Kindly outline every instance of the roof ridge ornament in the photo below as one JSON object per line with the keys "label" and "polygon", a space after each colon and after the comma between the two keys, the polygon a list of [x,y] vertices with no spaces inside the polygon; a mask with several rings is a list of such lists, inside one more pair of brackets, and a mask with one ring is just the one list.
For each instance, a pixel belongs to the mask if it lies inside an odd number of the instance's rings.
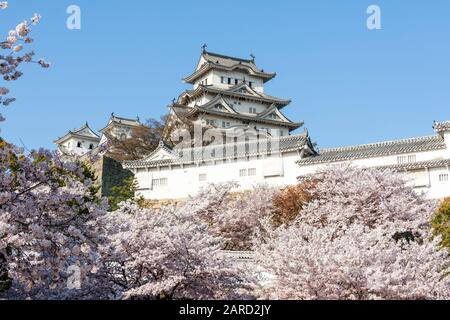
{"label": "roof ridge ornament", "polygon": [[251,61],[254,62],[255,62],[256,57],[252,52],[250,55],[251,59],[252,57]]}
{"label": "roof ridge ornament", "polygon": [[206,49],[208,46],[206,43],[204,43],[201,48],[202,48],[202,52],[205,53],[207,52]]}

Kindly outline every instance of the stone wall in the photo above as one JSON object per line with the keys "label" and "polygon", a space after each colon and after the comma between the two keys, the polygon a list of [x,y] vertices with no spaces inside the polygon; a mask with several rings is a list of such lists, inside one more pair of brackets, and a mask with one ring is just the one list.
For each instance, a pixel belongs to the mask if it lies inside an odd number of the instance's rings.
{"label": "stone wall", "polygon": [[112,186],[118,186],[122,185],[124,180],[134,175],[131,171],[123,169],[121,163],[113,159],[106,156],[101,156],[96,162],[92,164],[92,167],[95,171],[97,179],[96,184],[100,187],[99,196],[107,197],[111,195],[110,191]]}
{"label": "stone wall", "polygon": [[110,158],[105,156],[102,157],[101,173],[100,178],[101,176],[101,192],[102,196],[107,197],[111,195],[110,189],[114,186],[118,186],[122,185],[124,180],[134,176],[132,172],[128,170],[123,169],[121,163]]}

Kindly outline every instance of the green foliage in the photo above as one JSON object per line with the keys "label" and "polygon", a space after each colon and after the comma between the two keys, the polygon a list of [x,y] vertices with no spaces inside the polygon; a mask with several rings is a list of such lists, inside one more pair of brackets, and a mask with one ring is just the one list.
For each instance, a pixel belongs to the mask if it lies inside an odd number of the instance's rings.
{"label": "green foliage", "polygon": [[442,246],[447,247],[450,251],[450,198],[446,198],[443,202],[437,212],[432,222],[433,227],[435,236],[442,236]]}
{"label": "green foliage", "polygon": [[[111,211],[115,211],[119,208],[118,205],[122,202],[135,199],[136,191],[138,186],[137,182],[134,177],[130,177],[123,180],[122,184],[118,186],[112,186],[110,189],[110,196],[108,196],[108,199]],[[136,199],[139,203],[142,199]]]}

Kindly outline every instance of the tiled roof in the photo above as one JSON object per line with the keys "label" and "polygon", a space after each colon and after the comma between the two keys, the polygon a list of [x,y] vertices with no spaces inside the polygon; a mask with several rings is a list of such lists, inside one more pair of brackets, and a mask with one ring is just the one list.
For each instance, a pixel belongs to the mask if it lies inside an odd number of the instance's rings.
{"label": "tiled roof", "polygon": [[444,140],[441,136],[435,135],[437,136],[431,136],[407,139],[355,146],[339,148],[324,149],[320,150],[317,156],[303,159],[297,162],[300,166],[345,161],[349,161],[368,158],[388,156],[392,155],[418,152],[445,149],[446,145]]}
{"label": "tiled roof", "polygon": [[238,58],[204,51],[202,56],[206,61],[206,63],[192,74],[184,79],[182,79],[188,83],[192,83],[202,75],[212,69],[219,69],[228,71],[232,71],[236,69],[240,69],[244,68],[251,74],[255,76],[260,77],[267,81],[274,78],[276,75],[276,73],[268,73],[263,70],[258,68],[253,60]]}
{"label": "tiled roof", "polygon": [[417,162],[415,162],[404,164],[388,165],[382,166],[377,167],[381,169],[387,168],[385,169],[391,169],[397,171],[411,170],[429,168],[450,167],[450,159],[437,159],[433,160]]}
{"label": "tiled roof", "polygon": [[110,124],[116,124],[134,127],[140,126],[141,125],[139,117],[138,117],[135,119],[126,118],[117,116],[113,113],[112,114],[109,121],[107,126],[99,131],[102,132],[104,131],[112,125]]}
{"label": "tiled roof", "polygon": [[221,88],[210,86],[199,85],[197,89],[189,92],[185,92],[185,94],[193,95],[198,94],[202,94],[205,92],[215,94],[220,94],[226,96],[232,97],[236,97],[265,102],[270,104],[275,103],[283,107],[289,105],[291,102],[291,100],[287,99],[278,98],[267,94],[258,92],[254,95],[246,93],[238,92],[234,91],[234,88],[232,88],[225,90]]}
{"label": "tiled roof", "polygon": [[[433,160],[409,163],[405,164],[400,164],[380,166],[374,167],[377,169],[388,169],[400,172],[405,171],[409,171],[423,169],[439,168],[446,167],[450,167],[450,159],[437,159]],[[308,174],[302,175],[296,178],[299,182],[303,180],[314,176],[313,172]]]}
{"label": "tiled roof", "polygon": [[440,133],[441,132],[450,131],[450,121],[447,121],[443,122],[435,122],[433,127],[436,131]]}
{"label": "tiled roof", "polygon": [[199,113],[204,113],[218,116],[222,116],[228,118],[234,118],[242,120],[251,122],[255,122],[280,126],[288,127],[291,131],[300,128],[304,123],[299,121],[298,123],[275,120],[242,114],[236,113],[229,113],[205,108],[197,106],[193,108],[191,114],[189,115],[193,115]]}
{"label": "tiled roof", "polygon": [[[61,137],[54,141],[55,144],[59,144],[62,143],[71,137],[77,137],[81,139],[87,139],[95,141],[99,141],[101,139],[100,138],[97,133],[94,132],[89,126],[87,122],[82,127],[72,130],[70,130],[67,134],[62,137]],[[86,131],[87,128],[87,133]]]}
{"label": "tiled roof", "polygon": [[153,161],[127,161],[123,162],[123,167],[128,169],[166,166],[206,162],[211,161],[218,161],[222,160],[244,158],[252,156],[261,156],[269,154],[276,154],[296,151],[300,151],[305,148],[312,150],[313,148],[307,132],[303,134],[277,138],[273,138],[258,140],[252,140],[248,142],[226,144],[218,146],[211,146],[196,148],[191,148],[183,150],[176,150],[180,158],[174,159],[169,159]]}

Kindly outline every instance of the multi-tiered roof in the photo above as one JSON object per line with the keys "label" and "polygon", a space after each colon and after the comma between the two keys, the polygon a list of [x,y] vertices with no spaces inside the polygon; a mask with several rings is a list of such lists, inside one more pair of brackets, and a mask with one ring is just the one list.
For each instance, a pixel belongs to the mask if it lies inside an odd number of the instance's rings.
{"label": "multi-tiered roof", "polygon": [[[229,127],[246,126],[269,130],[285,130],[286,134],[303,126],[303,122],[293,122],[280,111],[292,102],[288,99],[284,99],[265,94],[263,86],[266,82],[274,78],[277,74],[266,72],[257,66],[254,59],[244,59],[208,52],[204,50],[201,55],[197,68],[192,74],[184,79],[185,83],[194,84],[194,89],[184,91],[171,106],[171,115],[177,118],[185,117],[192,122],[200,118],[206,119],[215,118],[224,123],[229,120],[234,124]],[[271,133],[276,136],[280,135]],[[251,108],[256,106],[259,108]]]}

